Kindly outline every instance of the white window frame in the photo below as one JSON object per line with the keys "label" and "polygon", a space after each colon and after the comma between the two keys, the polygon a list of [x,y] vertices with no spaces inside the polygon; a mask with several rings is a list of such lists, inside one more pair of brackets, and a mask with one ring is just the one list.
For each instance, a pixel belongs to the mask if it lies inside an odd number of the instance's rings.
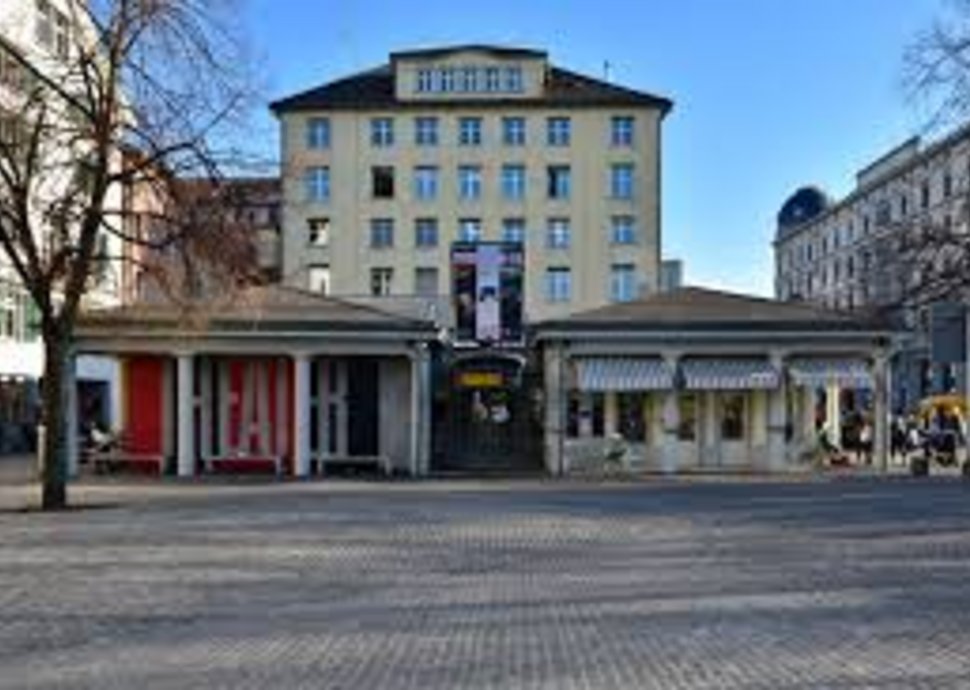
{"label": "white window frame", "polygon": [[325,247],[329,245],[331,236],[331,220],[327,217],[313,217],[307,219],[307,242],[309,246],[320,247]]}
{"label": "white window frame", "polygon": [[461,117],[459,120],[459,129],[458,146],[482,146],[482,117],[471,116],[469,117]]}
{"label": "white window frame", "polygon": [[545,284],[546,301],[550,303],[563,303],[571,301],[572,291],[571,271],[569,267],[550,267],[546,269]]}
{"label": "white window frame", "polygon": [[611,243],[615,245],[634,245],[637,241],[636,220],[633,216],[623,215],[620,215],[611,217]]}
{"label": "white window frame", "polygon": [[547,167],[547,195],[550,200],[568,200],[571,196],[571,167],[567,165],[552,165]]}
{"label": "white window frame", "polygon": [[502,224],[502,238],[503,242],[524,243],[526,238],[526,223],[524,218],[505,218]]}
{"label": "white window frame", "polygon": [[415,248],[420,249],[429,249],[438,247],[439,237],[439,226],[436,218],[417,218],[414,225],[415,233]]}
{"label": "white window frame", "polygon": [[372,296],[387,296],[392,295],[394,269],[391,267],[373,267],[370,271],[370,292]]}
{"label": "white window frame", "polygon": [[304,183],[305,199],[307,203],[324,203],[330,200],[330,170],[328,166],[310,166],[305,169],[304,176]]}
{"label": "white window frame", "polygon": [[416,79],[416,92],[421,93],[427,93],[433,91],[432,69],[422,68],[417,70]]}
{"label": "white window frame", "polygon": [[636,174],[633,163],[617,163],[611,165],[610,186],[610,194],[611,198],[619,200],[630,200],[634,199],[635,179]]}
{"label": "white window frame", "polygon": [[438,184],[439,178],[437,166],[418,166],[414,168],[414,180],[413,189],[415,199],[422,202],[433,201],[437,199],[439,186]]}
{"label": "white window frame", "polygon": [[385,117],[377,117],[370,120],[370,139],[372,147],[379,148],[388,148],[394,146],[394,123],[393,118]]}
{"label": "white window frame", "polygon": [[391,218],[374,218],[370,220],[370,248],[376,250],[393,249],[394,245],[394,220]]}
{"label": "white window frame", "polygon": [[610,268],[610,299],[614,302],[624,302],[633,301],[637,296],[637,281],[636,268],[635,264],[629,263],[624,263],[620,264],[612,264]]}
{"label": "white window frame", "polygon": [[634,145],[634,141],[635,121],[633,116],[614,116],[611,121],[611,145],[615,147],[630,147]]}
{"label": "white window frame", "polygon": [[326,117],[311,117],[306,122],[306,148],[312,150],[323,150],[329,148],[331,142],[330,119]]}
{"label": "white window frame", "polygon": [[526,132],[527,126],[525,117],[515,116],[511,116],[502,118],[502,131],[503,144],[507,146],[524,146],[526,143]]}
{"label": "white window frame", "polygon": [[458,241],[463,242],[477,242],[481,241],[482,231],[482,223],[480,218],[463,218],[459,219],[458,236]]}
{"label": "white window frame", "polygon": [[567,147],[571,145],[571,119],[567,116],[554,116],[547,118],[547,145],[551,147]]}
{"label": "white window frame", "polygon": [[464,201],[474,201],[479,200],[482,196],[482,168],[478,165],[464,165],[459,167],[459,198]]}
{"label": "white window frame", "polygon": [[526,167],[522,164],[504,164],[502,168],[502,195],[504,200],[511,201],[521,201],[525,199],[526,195]]}
{"label": "white window frame", "polygon": [[421,116],[415,118],[415,146],[432,147],[437,146],[439,142],[438,125],[438,118],[433,116]]}
{"label": "white window frame", "polygon": [[569,218],[556,217],[547,220],[546,244],[547,249],[569,249],[571,245],[571,224]]}

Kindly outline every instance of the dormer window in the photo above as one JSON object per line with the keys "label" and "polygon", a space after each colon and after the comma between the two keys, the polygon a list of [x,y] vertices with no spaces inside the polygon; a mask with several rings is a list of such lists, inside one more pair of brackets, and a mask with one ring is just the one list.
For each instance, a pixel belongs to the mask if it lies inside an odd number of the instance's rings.
{"label": "dormer window", "polygon": [[522,69],[519,67],[508,67],[505,71],[506,90],[510,92],[517,93],[523,91],[523,80]]}
{"label": "dormer window", "polygon": [[445,93],[454,91],[455,85],[455,71],[451,68],[446,68],[441,70],[440,83],[440,90]]}
{"label": "dormer window", "polygon": [[419,69],[417,75],[417,84],[416,88],[417,92],[422,93],[432,92],[433,88],[432,76],[433,72],[429,69]]}
{"label": "dormer window", "polygon": [[478,91],[478,70],[474,67],[466,67],[461,70],[461,75],[459,83],[459,90],[465,92],[474,92]]}
{"label": "dormer window", "polygon": [[500,78],[500,70],[496,67],[490,67],[485,69],[485,87],[488,92],[495,92],[499,91],[501,87]]}

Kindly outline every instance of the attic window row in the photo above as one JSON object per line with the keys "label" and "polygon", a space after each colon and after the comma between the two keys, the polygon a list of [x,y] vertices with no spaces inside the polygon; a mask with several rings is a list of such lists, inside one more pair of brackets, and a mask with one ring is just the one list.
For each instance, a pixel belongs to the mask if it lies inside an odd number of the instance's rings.
{"label": "attic window row", "polygon": [[419,93],[521,93],[524,88],[522,67],[472,66],[461,67],[424,68],[417,70],[415,91]]}

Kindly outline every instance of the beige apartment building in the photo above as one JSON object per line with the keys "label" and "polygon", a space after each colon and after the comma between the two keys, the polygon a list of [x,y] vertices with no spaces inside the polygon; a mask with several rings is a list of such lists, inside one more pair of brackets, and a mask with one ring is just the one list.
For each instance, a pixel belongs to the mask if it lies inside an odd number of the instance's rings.
{"label": "beige apartment building", "polygon": [[581,75],[552,65],[544,51],[486,46],[462,46],[392,53],[388,64],[274,102],[271,107],[281,123],[283,195],[283,283],[335,295],[388,298],[384,303],[402,303],[414,296],[447,305],[452,292],[452,247],[501,242],[522,247],[522,319],[533,322],[656,292],[659,286],[661,227],[661,123],[673,105],[668,99]]}
{"label": "beige apartment building", "polygon": [[945,392],[963,388],[963,367],[955,362],[934,361],[931,337],[933,308],[926,308],[915,314],[897,308],[905,301],[907,286],[920,279],[919,270],[900,253],[901,242],[914,237],[924,227],[956,229],[967,226],[966,203],[970,188],[970,127],[965,126],[935,142],[925,143],[918,137],[910,138],[858,172],[854,190],[838,201],[816,187],[803,187],[786,200],[778,215],[775,242],[775,292],[778,299],[810,302],[845,311],[893,308],[913,331],[893,364],[893,408],[899,412],[908,409],[920,398],[932,392]]}

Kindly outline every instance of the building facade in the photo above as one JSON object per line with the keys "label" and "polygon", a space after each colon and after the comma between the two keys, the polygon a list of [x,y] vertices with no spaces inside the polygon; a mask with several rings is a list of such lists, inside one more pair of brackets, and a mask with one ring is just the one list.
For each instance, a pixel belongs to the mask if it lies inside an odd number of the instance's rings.
{"label": "building facade", "polygon": [[[95,43],[93,27],[65,0],[0,0],[0,134],[7,142],[20,128],[21,111],[33,80],[31,71],[58,79],[65,73],[80,47]],[[43,347],[40,338],[38,312],[5,254],[0,250],[0,453],[28,451],[34,447],[39,395],[38,385],[44,366]],[[120,395],[117,364],[109,358],[83,357],[77,360],[77,378],[83,403],[90,416],[109,426]],[[103,259],[94,266],[91,286],[84,300],[85,307],[106,307],[119,304],[125,291],[122,263]],[[121,257],[121,240],[105,232],[99,241],[98,254],[104,257]],[[122,191],[119,186],[108,191],[107,208],[121,209]],[[49,165],[54,166],[65,153],[55,147],[44,155]],[[55,184],[45,184],[39,193],[49,199],[58,192]],[[34,226],[41,232],[49,231],[39,217]],[[53,110],[47,114],[56,119],[58,114]]]}
{"label": "building facade", "polygon": [[932,308],[905,309],[907,293],[914,282],[925,278],[901,249],[925,228],[939,228],[948,233],[967,228],[966,202],[970,189],[970,128],[965,127],[927,146],[918,138],[909,139],[857,173],[855,189],[841,200],[834,200],[816,187],[804,187],[789,197],[778,214],[775,253],[775,293],[780,300],[807,301],[835,309],[851,311],[886,309],[896,313],[900,324],[911,330],[894,362],[893,409],[901,413],[927,394],[964,390],[965,366],[959,361],[934,360]]}
{"label": "building facade", "polygon": [[634,298],[658,289],[660,266],[660,164],[661,124],[672,103],[666,99],[586,77],[551,65],[545,52],[485,46],[458,47],[393,53],[388,64],[278,101],[271,106],[281,125],[283,173],[283,282],[339,296],[360,296],[433,298],[452,295],[452,249],[455,244],[504,243],[523,247],[523,319],[532,321]]}

